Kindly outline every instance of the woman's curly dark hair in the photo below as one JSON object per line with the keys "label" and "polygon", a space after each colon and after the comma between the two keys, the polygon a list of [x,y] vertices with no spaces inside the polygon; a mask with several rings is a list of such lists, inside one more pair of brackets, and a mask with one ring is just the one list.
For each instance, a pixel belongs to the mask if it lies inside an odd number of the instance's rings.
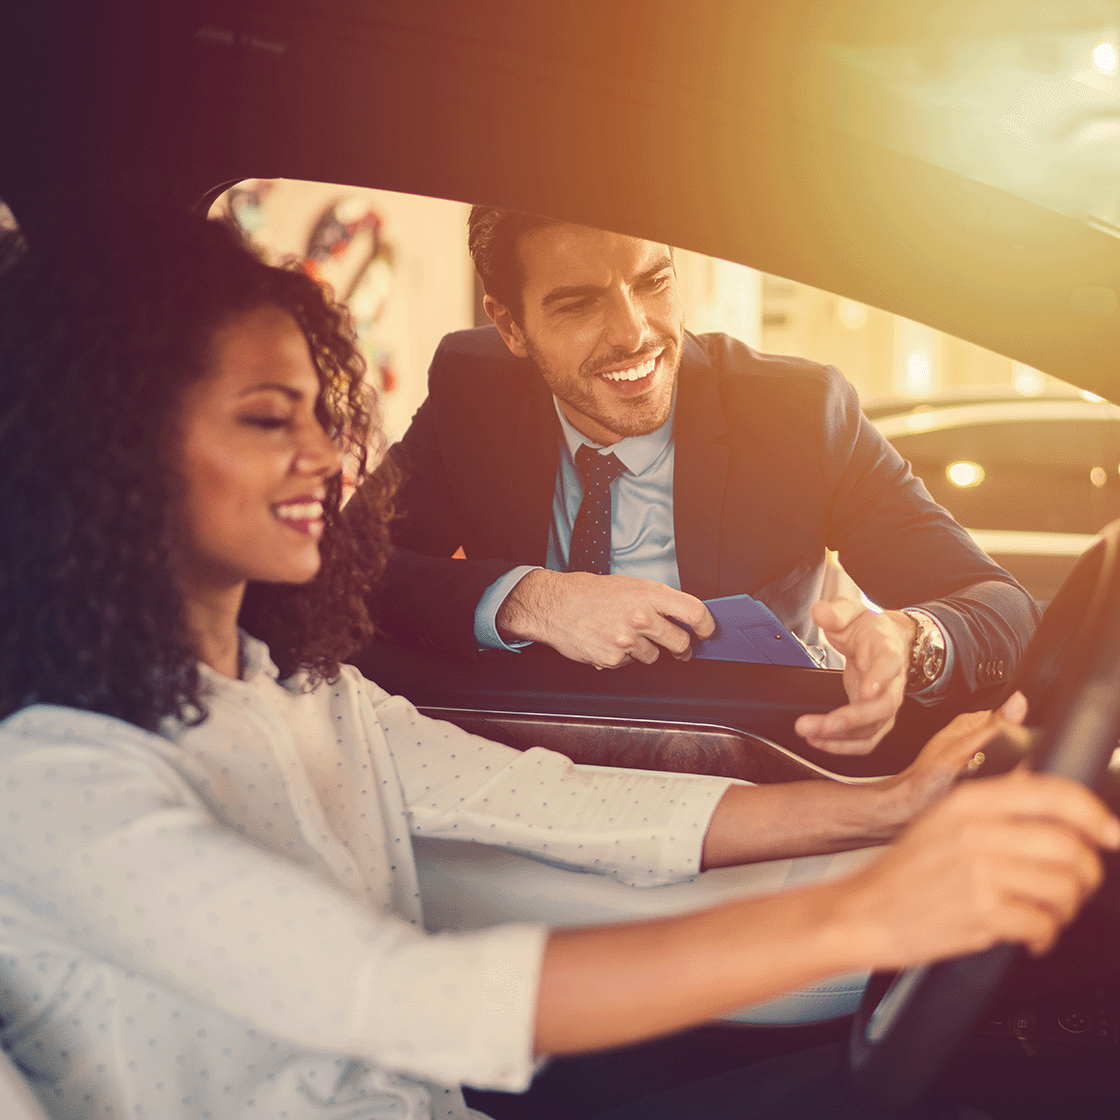
{"label": "woman's curly dark hair", "polygon": [[[196,660],[188,642],[183,600],[173,577],[172,520],[179,495],[177,414],[185,389],[207,371],[214,333],[242,313],[275,305],[293,316],[307,338],[322,383],[319,419],[346,451],[348,483],[367,480],[367,455],[381,432],[347,314],[302,270],[266,266],[253,254],[237,231],[224,223],[181,215],[115,214],[58,247],[39,241],[30,250],[12,233],[0,240],[0,681],[0,718],[32,702],[63,704],[112,715],[153,730],[165,716],[204,719],[206,710]],[[365,603],[386,558],[392,480],[379,476],[359,489],[343,519],[341,479],[329,485],[319,575],[301,586],[250,584],[240,619],[244,628],[267,642],[283,677],[304,668],[313,682],[337,675],[339,663],[373,633]]]}

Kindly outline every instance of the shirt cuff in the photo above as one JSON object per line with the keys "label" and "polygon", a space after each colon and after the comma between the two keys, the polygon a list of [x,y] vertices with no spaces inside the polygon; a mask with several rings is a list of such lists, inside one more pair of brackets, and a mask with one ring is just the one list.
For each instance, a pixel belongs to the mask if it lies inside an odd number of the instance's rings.
{"label": "shirt cuff", "polygon": [[350,1023],[355,1053],[402,1074],[447,1086],[467,1084],[480,1089],[521,1092],[527,1088],[539,1065],[534,1049],[536,1008],[548,928],[534,923],[513,923],[480,930],[414,936],[400,940],[394,952],[373,952],[354,977],[354,997]]}
{"label": "shirt cuff", "polygon": [[474,617],[474,636],[480,648],[517,651],[533,643],[529,641],[504,642],[497,631],[496,616],[502,604],[516,585],[531,571],[540,570],[538,566],[522,565],[511,570],[492,583],[483,593],[477,606]]}
{"label": "shirt cuff", "polygon": [[952,639],[946,627],[935,613],[924,607],[919,608],[907,608],[910,612],[922,614],[936,626],[944,641],[945,647],[945,656],[942,670],[937,679],[923,689],[906,694],[923,703],[932,703],[948,693],[955,664],[955,652]]}

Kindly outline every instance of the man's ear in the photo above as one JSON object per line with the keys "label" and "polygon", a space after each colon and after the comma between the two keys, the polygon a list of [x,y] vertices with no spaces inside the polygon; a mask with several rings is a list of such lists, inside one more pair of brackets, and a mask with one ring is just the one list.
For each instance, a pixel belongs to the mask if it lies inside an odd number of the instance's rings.
{"label": "man's ear", "polygon": [[529,356],[523,333],[509,308],[489,295],[484,295],[483,308],[498,330],[508,349],[516,356],[524,358]]}

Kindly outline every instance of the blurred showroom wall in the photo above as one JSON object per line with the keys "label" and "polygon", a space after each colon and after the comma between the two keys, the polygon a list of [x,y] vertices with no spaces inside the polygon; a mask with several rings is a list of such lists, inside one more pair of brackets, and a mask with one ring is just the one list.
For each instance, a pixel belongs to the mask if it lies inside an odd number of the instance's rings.
{"label": "blurred showroom wall", "polygon": [[[231,213],[272,260],[294,256],[346,301],[354,314],[374,383],[381,390],[386,428],[390,439],[399,438],[425,395],[427,366],[442,335],[484,320],[466,245],[467,204],[368,189],[286,180],[249,180],[219,198],[211,213]],[[1050,388],[1052,379],[1008,359],[884,311],[736,264],[679,250],[677,264],[688,326],[696,331],[723,330],[766,352],[796,355],[836,365],[851,379],[865,402],[999,391],[1034,396]]]}
{"label": "blurred showroom wall", "polygon": [[384,424],[390,442],[401,436],[426,394],[426,375],[429,362],[444,333],[473,325],[474,273],[465,245],[467,204],[362,188],[279,179],[246,181],[219,197],[210,214],[231,213],[272,262],[294,257],[350,306],[372,379],[381,396]]}

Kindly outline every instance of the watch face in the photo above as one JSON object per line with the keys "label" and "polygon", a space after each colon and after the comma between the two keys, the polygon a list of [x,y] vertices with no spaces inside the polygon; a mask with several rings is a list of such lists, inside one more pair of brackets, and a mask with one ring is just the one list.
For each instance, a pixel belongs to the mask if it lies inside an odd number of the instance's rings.
{"label": "watch face", "polygon": [[926,680],[932,682],[940,673],[944,659],[944,650],[931,644],[925,648],[921,669]]}
{"label": "watch face", "polygon": [[939,640],[940,634],[924,618],[912,616],[918,624],[919,630],[912,656],[906,687],[906,691],[911,692],[920,691],[938,679],[944,666],[945,651]]}

